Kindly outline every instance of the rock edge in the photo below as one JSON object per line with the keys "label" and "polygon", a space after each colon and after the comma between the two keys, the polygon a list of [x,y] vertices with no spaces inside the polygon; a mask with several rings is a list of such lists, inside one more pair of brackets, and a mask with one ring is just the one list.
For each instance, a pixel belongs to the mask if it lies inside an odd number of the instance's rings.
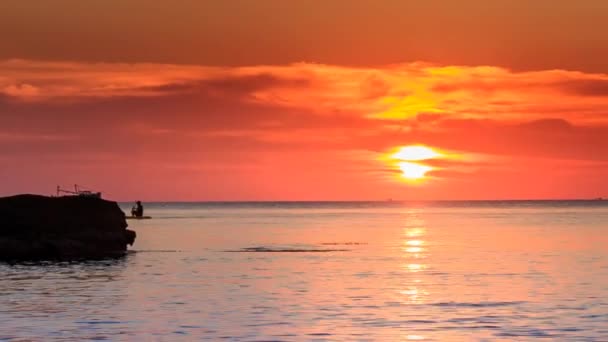
{"label": "rock edge", "polygon": [[75,196],[51,197],[27,194],[0,198],[0,260],[75,258],[93,258],[125,255],[128,245],[133,245],[137,233],[127,229],[125,215],[116,202],[98,198]]}

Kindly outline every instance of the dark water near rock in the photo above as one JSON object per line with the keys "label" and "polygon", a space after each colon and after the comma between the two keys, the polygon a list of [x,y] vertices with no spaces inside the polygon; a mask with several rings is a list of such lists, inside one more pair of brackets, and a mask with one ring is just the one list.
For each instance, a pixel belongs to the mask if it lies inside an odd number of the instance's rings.
{"label": "dark water near rock", "polygon": [[128,222],[139,235],[132,252],[120,259],[83,262],[61,262],[0,264],[0,341],[9,340],[213,340],[260,341],[342,340],[355,341],[380,340],[528,340],[535,339],[608,341],[608,202],[555,202],[333,203],[241,203],[149,204],[145,212],[154,219]]}

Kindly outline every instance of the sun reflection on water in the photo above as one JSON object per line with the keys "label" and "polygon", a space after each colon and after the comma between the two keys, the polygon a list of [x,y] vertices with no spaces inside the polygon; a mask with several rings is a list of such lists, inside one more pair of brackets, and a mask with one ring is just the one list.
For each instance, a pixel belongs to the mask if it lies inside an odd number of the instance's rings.
{"label": "sun reflection on water", "polygon": [[[409,253],[419,253],[424,251],[424,248],[420,247],[408,247],[404,248],[404,250]],[[418,257],[417,255],[414,257]]]}
{"label": "sun reflection on water", "polygon": [[418,227],[414,228],[407,228],[405,231],[405,235],[408,237],[416,237],[424,235],[426,231],[426,229],[421,227]]}
{"label": "sun reflection on water", "polygon": [[[428,291],[419,289],[418,287],[414,286],[409,286],[407,289],[399,291],[400,294],[406,297],[405,303],[410,304],[422,304],[428,296]],[[419,278],[418,280],[417,278],[418,283],[420,282]]]}
{"label": "sun reflection on water", "polygon": [[413,263],[411,264],[407,264],[407,269],[411,272],[418,272],[423,270],[427,267],[425,265]]}
{"label": "sun reflection on water", "polygon": [[[424,275],[424,272],[429,266],[421,261],[428,257],[427,244],[424,238],[426,234],[426,228],[418,226],[419,227],[405,228],[403,232],[403,240],[402,244],[403,258],[407,260],[401,265],[412,278],[405,284],[404,288],[399,291],[400,295],[405,296],[404,301],[409,304],[421,304],[425,302],[429,295],[428,291],[424,288],[424,284],[421,277]],[[425,222],[418,222],[422,225]]]}
{"label": "sun reflection on water", "polygon": [[426,250],[423,246],[425,245],[425,241],[421,237],[425,235],[426,229],[419,227],[414,228],[409,228],[405,229],[405,234],[406,238],[404,244],[403,251],[409,254],[409,257],[419,258],[423,256],[419,255]]}

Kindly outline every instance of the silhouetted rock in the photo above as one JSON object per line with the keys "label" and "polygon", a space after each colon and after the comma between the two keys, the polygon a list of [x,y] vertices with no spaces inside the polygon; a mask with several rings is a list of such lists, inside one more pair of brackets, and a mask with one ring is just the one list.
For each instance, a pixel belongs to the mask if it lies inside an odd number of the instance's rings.
{"label": "silhouetted rock", "polygon": [[112,256],[124,254],[127,249],[127,244],[132,245],[136,236],[135,232],[127,229],[127,223],[123,212],[116,203],[97,198],[76,196],[50,197],[34,195],[18,195],[16,196],[0,198],[0,260],[21,259],[70,258],[86,258]]}

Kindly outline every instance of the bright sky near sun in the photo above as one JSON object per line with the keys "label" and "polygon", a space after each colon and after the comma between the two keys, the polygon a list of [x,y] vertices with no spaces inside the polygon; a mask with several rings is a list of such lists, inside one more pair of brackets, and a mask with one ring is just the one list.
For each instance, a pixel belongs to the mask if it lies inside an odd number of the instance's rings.
{"label": "bright sky near sun", "polygon": [[0,2],[0,178],[0,196],[26,192],[51,194],[56,185],[83,184],[120,200],[336,200],[431,199],[586,198],[608,197],[608,1],[493,0],[437,1],[382,0],[288,1],[153,1],[8,0]]}

